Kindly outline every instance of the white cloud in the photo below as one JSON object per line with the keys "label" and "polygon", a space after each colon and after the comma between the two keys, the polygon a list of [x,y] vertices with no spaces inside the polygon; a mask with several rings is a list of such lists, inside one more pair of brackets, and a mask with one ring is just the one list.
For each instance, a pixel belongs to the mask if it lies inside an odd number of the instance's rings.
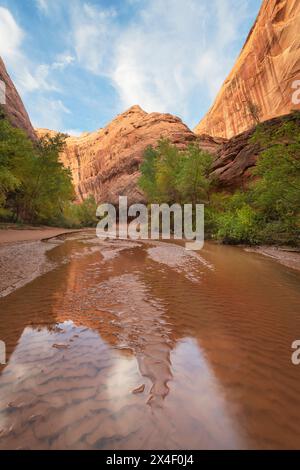
{"label": "white cloud", "polygon": [[18,25],[9,10],[3,7],[0,7],[0,55],[5,59],[3,60],[15,59],[19,56],[20,52],[20,47],[24,37],[24,34],[22,30]]}
{"label": "white cloud", "polygon": [[17,23],[9,10],[3,7],[0,7],[0,54],[4,60],[5,64],[14,75],[14,80],[18,88],[22,90],[34,90],[37,86],[37,80],[31,73],[28,66],[28,62],[22,51],[22,46],[25,36],[24,32]]}
{"label": "white cloud", "polygon": [[64,115],[71,113],[69,109],[65,106],[61,100],[55,100],[44,97],[40,97],[35,100],[35,104],[31,117],[34,127],[47,128],[51,130],[56,130],[63,129],[64,125]]}
{"label": "white cloud", "polygon": [[36,2],[38,9],[44,13],[48,13],[49,5],[48,1],[46,0],[36,0]]}
{"label": "white cloud", "polygon": [[55,100],[57,101],[52,101],[50,104],[52,109],[56,111],[62,111],[62,112],[67,114],[71,114],[71,111],[65,106],[61,100]]}
{"label": "white cloud", "polygon": [[184,118],[189,118],[189,102],[196,90],[200,87],[213,98],[230,67],[232,59],[224,51],[236,38],[237,30],[244,19],[243,11],[234,10],[227,0],[204,1],[194,0],[179,1],[175,3],[171,0],[153,0],[146,3],[138,22],[134,24],[120,37],[116,48],[115,67],[112,73],[112,78],[125,106],[137,102],[148,111],[164,111],[176,109]]}
{"label": "white cloud", "polygon": [[[62,100],[52,99],[50,95],[54,92],[62,92],[60,86],[56,83],[55,72],[60,71],[73,64],[75,60],[74,56],[68,52],[63,52],[56,57],[53,63],[47,64],[36,64],[25,54],[23,46],[26,39],[26,34],[18,24],[9,10],[0,6],[0,52],[16,86],[23,98],[28,97],[29,102],[34,101],[33,112],[31,117],[35,125],[56,129],[63,127],[64,117],[66,114],[70,114],[70,110],[63,104]],[[42,7],[44,2],[40,2]]]}
{"label": "white cloud", "polygon": [[74,129],[69,129],[62,131],[62,132],[69,135],[69,136],[76,137],[80,137],[78,136],[82,135],[83,131],[82,130]]}
{"label": "white cloud", "polygon": [[68,66],[73,64],[75,61],[75,57],[67,53],[63,54],[61,54],[57,56],[56,60],[52,65],[52,67],[55,71],[55,69],[59,69],[61,70]]}
{"label": "white cloud", "polygon": [[71,12],[73,28],[73,36],[74,46],[78,60],[89,70],[95,73],[106,73],[111,54],[111,48],[116,36],[116,30],[113,23],[116,13],[114,9],[103,10],[95,7],[87,3],[73,4]]}
{"label": "white cloud", "polygon": [[[72,31],[77,57],[81,65],[94,73],[108,77],[117,91],[124,108],[138,103],[147,111],[175,112],[187,120],[191,119],[191,102],[196,94],[206,94],[212,100],[229,70],[234,58],[227,52],[239,35],[239,31],[251,6],[248,0],[167,0],[134,1],[138,13],[129,23],[121,26],[115,20],[116,12],[93,7],[84,2],[80,9],[74,9]],[[200,116],[193,117],[198,120]]]}
{"label": "white cloud", "polygon": [[22,28],[18,25],[10,11],[6,8],[0,7],[0,54],[3,58],[5,63],[12,75],[15,83],[20,92],[29,92],[40,89],[52,90],[56,87],[47,83],[47,78],[49,70],[48,65],[42,65],[34,66],[22,51],[23,42],[26,36]]}

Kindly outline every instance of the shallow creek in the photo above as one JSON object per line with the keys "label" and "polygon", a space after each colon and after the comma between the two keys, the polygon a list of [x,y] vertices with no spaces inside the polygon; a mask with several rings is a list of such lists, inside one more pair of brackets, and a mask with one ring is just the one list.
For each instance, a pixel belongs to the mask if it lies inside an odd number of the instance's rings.
{"label": "shallow creek", "polygon": [[300,274],[256,253],[248,253],[239,248],[207,244],[201,252],[187,252],[181,245],[165,242],[117,241],[99,241],[90,231],[49,241],[18,245],[18,250],[25,255],[11,260],[26,273],[30,264],[39,259],[36,276],[28,275],[28,284],[15,282],[13,292],[9,292],[9,272],[5,295],[0,298],[0,339],[6,342],[8,362],[0,367],[0,449],[133,449],[300,448],[300,367],[291,363],[291,343],[300,337]]}

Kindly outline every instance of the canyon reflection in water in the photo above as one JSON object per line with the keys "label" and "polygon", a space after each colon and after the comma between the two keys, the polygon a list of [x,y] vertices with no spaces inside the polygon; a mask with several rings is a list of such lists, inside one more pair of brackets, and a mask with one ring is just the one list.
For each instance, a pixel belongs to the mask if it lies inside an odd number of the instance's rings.
{"label": "canyon reflection in water", "polygon": [[300,336],[300,275],[257,254],[247,253],[240,248],[220,246],[208,243],[200,253],[188,252],[179,244],[145,241],[99,241],[91,231],[63,238],[45,251],[46,263],[53,268],[0,300],[0,338],[7,343],[7,364],[0,367],[0,449],[128,449],[293,448],[300,448],[300,368],[291,363],[291,343]]}

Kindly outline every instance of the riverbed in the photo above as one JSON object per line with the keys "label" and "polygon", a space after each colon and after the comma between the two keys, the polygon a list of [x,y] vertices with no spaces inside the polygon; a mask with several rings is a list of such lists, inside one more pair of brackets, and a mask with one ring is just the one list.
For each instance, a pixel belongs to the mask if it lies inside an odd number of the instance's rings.
{"label": "riverbed", "polygon": [[152,241],[98,240],[92,231],[59,237],[48,241],[33,241],[12,246],[12,260],[27,277],[27,282],[15,283],[12,288],[8,272],[6,290],[0,300],[0,340],[5,341],[7,350],[6,365],[0,366],[0,449],[199,449],[300,448],[300,366],[293,365],[291,344],[300,337],[300,273],[256,253],[245,252],[242,248],[207,243],[201,252],[188,252],[178,243]]}

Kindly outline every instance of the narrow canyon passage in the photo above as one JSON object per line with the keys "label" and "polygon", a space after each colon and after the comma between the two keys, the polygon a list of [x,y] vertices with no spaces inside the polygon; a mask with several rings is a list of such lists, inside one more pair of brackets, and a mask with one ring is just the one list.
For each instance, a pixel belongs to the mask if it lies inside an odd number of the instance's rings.
{"label": "narrow canyon passage", "polygon": [[[18,259],[23,248],[23,270],[31,282],[25,285],[14,283],[17,289],[0,299],[0,337],[7,345],[7,364],[0,367],[0,449],[149,449],[280,448],[300,447],[300,368],[291,363],[291,343],[300,337],[300,274],[254,253],[247,253],[240,248],[221,246],[207,243],[201,252],[188,252],[179,244],[149,241],[100,241],[89,231],[43,242],[35,242],[18,246]],[[44,261],[37,267],[33,261],[35,250]],[[29,275],[31,262],[36,275]]]}

